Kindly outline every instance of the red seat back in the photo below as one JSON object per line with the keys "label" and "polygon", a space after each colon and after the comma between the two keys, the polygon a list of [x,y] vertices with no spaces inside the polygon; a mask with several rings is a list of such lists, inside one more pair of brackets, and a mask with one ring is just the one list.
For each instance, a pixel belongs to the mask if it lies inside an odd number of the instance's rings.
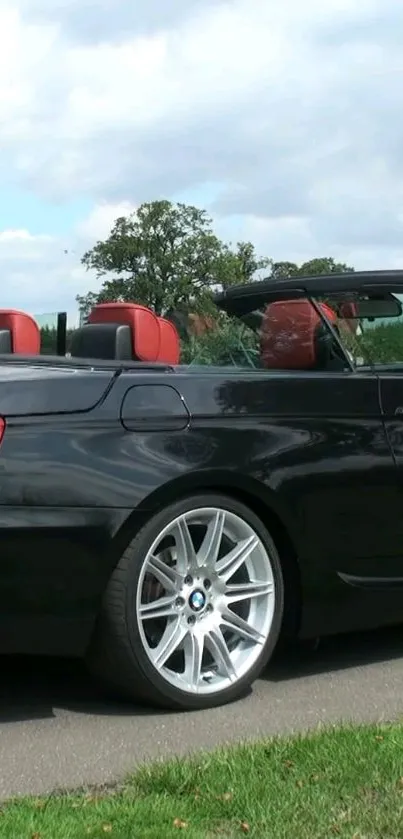
{"label": "red seat back", "polygon": [[145,362],[154,362],[159,360],[160,344],[160,327],[158,317],[149,309],[138,304],[126,303],[105,303],[96,305],[92,310],[88,319],[88,324],[117,323],[130,326],[132,337],[133,359]]}
{"label": "red seat back", "polygon": [[160,336],[160,348],[158,360],[164,362],[176,365],[179,364],[180,354],[180,339],[176,328],[173,323],[166,319],[159,316]]}
{"label": "red seat back", "polygon": [[133,358],[142,361],[157,361],[172,364],[178,364],[180,355],[180,342],[178,333],[174,325],[166,319],[156,316],[149,308],[133,303],[107,303],[96,305],[92,310],[88,319],[88,324],[111,323],[118,323],[126,325],[131,328],[133,347]]}
{"label": "red seat back", "polygon": [[31,355],[36,355],[40,353],[41,336],[39,327],[33,317],[21,311],[10,309],[2,309],[0,312],[0,330],[9,330],[11,337],[11,348],[12,353]]}
{"label": "red seat back", "polygon": [[[315,309],[308,300],[296,300],[278,301],[269,305],[264,313],[261,330],[260,353],[263,366],[269,369],[302,370],[308,370],[314,368],[317,362],[316,353],[316,337],[317,329],[321,323],[321,319]],[[327,318],[334,322],[337,318],[333,311],[325,304],[320,304],[321,309]]]}
{"label": "red seat back", "polygon": [[357,307],[355,303],[351,301],[349,301],[341,304],[339,308],[340,316],[340,326],[354,335],[356,334],[359,325],[359,321],[357,318]]}

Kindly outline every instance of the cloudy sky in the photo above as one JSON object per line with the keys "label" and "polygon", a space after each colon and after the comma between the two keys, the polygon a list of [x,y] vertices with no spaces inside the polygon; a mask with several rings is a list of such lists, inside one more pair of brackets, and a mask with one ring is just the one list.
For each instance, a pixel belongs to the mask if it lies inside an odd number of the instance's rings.
{"label": "cloudy sky", "polygon": [[97,239],[107,234],[114,219],[146,200],[164,197],[196,204],[210,210],[218,233],[227,240],[251,239],[263,256],[298,261],[328,254],[361,268],[403,267],[403,0],[239,0],[75,0],[0,0],[0,244],[1,306],[20,307],[35,313],[65,309],[75,312],[75,295],[97,287],[96,281],[81,268],[80,257]]}

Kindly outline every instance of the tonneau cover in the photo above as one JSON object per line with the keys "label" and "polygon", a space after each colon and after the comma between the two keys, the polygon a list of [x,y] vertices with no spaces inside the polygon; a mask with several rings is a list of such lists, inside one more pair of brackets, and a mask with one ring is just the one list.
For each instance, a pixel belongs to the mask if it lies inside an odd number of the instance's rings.
{"label": "tonneau cover", "polygon": [[58,366],[12,363],[0,363],[0,415],[7,417],[12,416],[39,415],[83,412],[91,410],[103,397],[114,378],[119,374],[119,370],[103,370],[75,368],[71,366]]}

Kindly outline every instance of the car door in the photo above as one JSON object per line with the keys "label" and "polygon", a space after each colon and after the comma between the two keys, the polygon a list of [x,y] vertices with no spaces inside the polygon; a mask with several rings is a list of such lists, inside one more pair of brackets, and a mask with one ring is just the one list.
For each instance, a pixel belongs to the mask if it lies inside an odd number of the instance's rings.
{"label": "car door", "polygon": [[[260,356],[260,369],[224,374],[219,386],[213,388],[211,378],[198,379],[197,390],[190,387],[184,395],[192,417],[192,430],[208,431],[210,462],[216,469],[235,469],[244,476],[262,484],[262,496],[285,512],[286,529],[295,534],[304,594],[303,630],[308,634],[322,626],[324,631],[359,628],[384,622],[403,613],[401,597],[395,603],[378,591],[385,578],[391,580],[403,556],[400,529],[395,517],[402,512],[396,467],[383,420],[379,396],[379,378],[371,367],[361,369],[349,360],[333,327],[317,332],[318,305],[312,317],[310,301],[297,296],[282,304],[263,301],[256,348]],[[340,322],[341,333],[346,325]]]}
{"label": "car door", "polygon": [[[389,317],[369,320],[365,318],[361,321],[361,335],[357,337],[357,346],[362,357],[362,363],[378,377],[380,404],[385,434],[393,456],[395,465],[395,480],[388,493],[387,500],[390,510],[390,520],[384,532],[384,546],[383,567],[377,574],[385,587],[403,588],[403,315],[396,317]],[[391,290],[395,301],[402,300],[403,287],[399,287],[394,284]],[[379,499],[379,507],[385,507],[386,495]],[[383,292],[388,292],[388,286],[384,285]]]}
{"label": "car door", "polygon": [[394,458],[396,470],[396,488],[394,508],[394,514],[396,519],[395,528],[395,549],[387,564],[388,572],[393,579],[395,585],[403,587],[403,365],[397,364],[386,370],[384,365],[378,367],[381,405],[385,430]]}
{"label": "car door", "polygon": [[[229,488],[237,483],[240,490],[253,491],[278,514],[296,549],[304,594],[302,625],[304,634],[362,628],[389,620],[390,604],[370,591],[372,578],[383,575],[389,556],[402,549],[396,534],[396,469],[383,424],[379,401],[377,376],[369,371],[312,372],[216,371],[200,370],[181,376],[180,389],[192,416],[189,432],[180,442],[183,460],[188,462],[192,456],[195,468],[226,475],[224,482]],[[271,530],[272,522],[268,515],[267,524]]]}

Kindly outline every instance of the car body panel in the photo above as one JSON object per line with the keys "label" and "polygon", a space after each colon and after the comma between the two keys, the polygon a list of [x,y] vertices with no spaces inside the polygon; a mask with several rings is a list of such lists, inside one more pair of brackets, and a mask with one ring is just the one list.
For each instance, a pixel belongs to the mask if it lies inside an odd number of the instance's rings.
{"label": "car body panel", "polygon": [[89,642],[97,612],[109,577],[118,559],[118,535],[127,517],[127,511],[98,508],[0,506],[0,596],[2,605],[0,611],[0,653],[14,653],[60,655],[83,655]]}
{"label": "car body panel", "polygon": [[[246,495],[267,509],[268,523],[273,512],[288,532],[298,558],[303,597],[299,633],[303,636],[347,630],[403,618],[401,596],[387,590],[380,593],[364,583],[381,576],[392,579],[402,562],[401,539],[401,495],[394,461],[380,411],[378,378],[371,373],[287,374],[184,367],[149,373],[133,369],[119,371],[92,410],[52,416],[18,416],[17,395],[0,450],[0,598],[7,606],[0,615],[0,650],[81,653],[88,643],[106,583],[127,541],[149,514],[178,495],[209,487]],[[122,425],[122,407],[129,395],[132,405],[136,387],[153,389],[155,425],[144,425],[141,409],[132,431]],[[84,405],[87,375],[75,377],[76,401]],[[180,428],[172,427],[172,418],[180,421]]]}
{"label": "car body panel", "polygon": [[128,431],[154,431],[163,430],[182,431],[188,427],[190,420],[190,413],[183,397],[176,388],[169,384],[153,381],[148,383],[134,384],[127,389],[123,397],[120,412],[120,416],[123,427]]}
{"label": "car body panel", "polygon": [[[177,497],[217,488],[250,504],[270,530],[286,534],[283,557],[286,568],[292,567],[299,604],[295,630],[302,638],[402,621],[403,538],[402,491],[403,437],[400,410],[403,406],[402,366],[349,370],[338,372],[288,372],[77,359],[0,357],[0,412],[7,420],[0,450],[0,652],[83,654],[89,642],[107,582],[126,545],[148,517]],[[221,308],[240,317],[264,302],[353,289],[403,291],[403,273],[394,271],[357,273],[297,279],[273,280],[227,291],[216,299]]]}
{"label": "car body panel", "polygon": [[116,373],[115,371],[103,371],[91,369],[76,369],[64,366],[47,366],[0,364],[0,413],[6,417],[75,413],[91,410],[101,400],[111,384]]}

